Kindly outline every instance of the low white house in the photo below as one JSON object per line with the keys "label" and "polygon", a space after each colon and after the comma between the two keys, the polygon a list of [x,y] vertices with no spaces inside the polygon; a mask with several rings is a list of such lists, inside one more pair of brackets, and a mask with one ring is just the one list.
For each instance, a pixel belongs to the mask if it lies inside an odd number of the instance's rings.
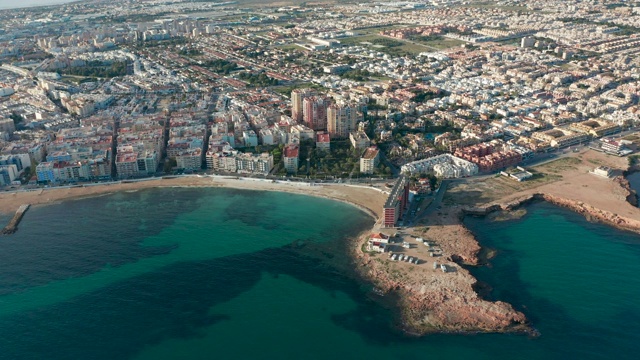
{"label": "low white house", "polygon": [[390,236],[380,233],[375,233],[370,236],[368,241],[367,246],[368,251],[378,252],[382,253],[386,251],[389,242]]}

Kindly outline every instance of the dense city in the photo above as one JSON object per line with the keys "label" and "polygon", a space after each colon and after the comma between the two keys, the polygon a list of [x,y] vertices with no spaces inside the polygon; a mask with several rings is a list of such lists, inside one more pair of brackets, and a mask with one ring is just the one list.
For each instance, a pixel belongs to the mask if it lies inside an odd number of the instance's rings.
{"label": "dense city", "polygon": [[628,2],[580,1],[499,1],[365,2],[264,6],[250,2],[146,1],[77,2],[58,6],[5,10],[0,15],[0,185],[6,189],[53,186],[199,172],[321,180],[387,178],[401,174],[433,184],[442,179],[488,174],[532,163],[562,149],[585,145],[620,157],[634,152],[637,138],[632,131],[638,122],[640,8]]}

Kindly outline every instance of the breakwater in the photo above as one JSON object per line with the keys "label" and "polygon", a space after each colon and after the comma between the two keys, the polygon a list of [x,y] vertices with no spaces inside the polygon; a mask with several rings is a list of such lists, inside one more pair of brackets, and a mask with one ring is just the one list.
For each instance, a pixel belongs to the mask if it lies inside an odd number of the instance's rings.
{"label": "breakwater", "polygon": [[19,224],[27,210],[28,210],[30,206],[29,204],[24,204],[26,205],[21,205],[17,210],[15,214],[8,224],[8,225],[4,227],[1,233],[5,235],[12,234],[16,232]]}

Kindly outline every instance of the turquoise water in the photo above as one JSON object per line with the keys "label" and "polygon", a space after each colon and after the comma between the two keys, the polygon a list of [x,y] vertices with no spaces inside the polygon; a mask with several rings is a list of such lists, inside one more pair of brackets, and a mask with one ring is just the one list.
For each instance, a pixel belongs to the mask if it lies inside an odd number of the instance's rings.
{"label": "turquoise water", "polygon": [[480,268],[473,272],[481,280],[494,286],[492,298],[508,301],[527,314],[542,336],[533,343],[539,343],[541,356],[548,354],[552,357],[601,359],[612,358],[636,358],[640,345],[638,332],[640,328],[640,279],[637,275],[640,271],[640,237],[635,234],[619,231],[603,225],[590,223],[578,214],[544,203],[539,203],[528,208],[529,213],[522,220],[503,222],[490,222],[486,220],[469,218],[466,223],[477,235],[482,245],[498,249],[498,256],[491,261],[493,268]]}
{"label": "turquoise water", "polygon": [[433,335],[417,339],[406,337],[394,330],[392,313],[371,300],[369,287],[360,283],[346,270],[345,239],[371,226],[373,220],[353,206],[327,200],[289,194],[221,189],[157,189],[68,202],[29,210],[17,234],[0,240],[0,359],[246,359],[317,359],[338,358],[401,359],[414,358],[481,359],[635,359],[640,347],[640,308],[635,302],[639,297],[640,243],[637,236],[587,222],[573,213],[543,203],[530,206],[528,215],[518,221],[496,222],[472,218],[466,221],[483,244],[500,250],[489,266],[472,270],[480,279],[494,287],[489,297],[510,302],[527,314],[542,335],[534,339],[518,335]]}

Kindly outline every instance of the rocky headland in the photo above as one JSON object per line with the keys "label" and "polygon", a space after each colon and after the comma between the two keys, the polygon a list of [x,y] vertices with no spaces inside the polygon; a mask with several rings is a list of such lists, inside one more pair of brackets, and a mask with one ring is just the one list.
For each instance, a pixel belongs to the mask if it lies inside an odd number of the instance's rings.
{"label": "rocky headland", "polygon": [[[538,335],[524,314],[506,302],[485,300],[481,294],[486,293],[485,284],[480,284],[466,267],[482,265],[491,259],[491,249],[483,249],[470,231],[463,226],[464,216],[493,216],[497,221],[518,218],[526,214],[526,205],[538,201],[543,201],[575,211],[591,221],[595,221],[621,229],[640,233],[640,209],[634,206],[636,197],[623,175],[608,179],[589,173],[595,161],[605,162],[610,159],[599,153],[585,152],[568,161],[561,162],[562,168],[556,164],[540,169],[549,172],[552,181],[524,184],[521,190],[506,192],[502,190],[514,187],[508,183],[494,191],[495,197],[486,196],[492,191],[484,191],[477,195],[477,188],[486,189],[490,186],[476,182],[464,182],[463,189],[446,204],[424,217],[418,226],[402,230],[397,241],[412,242],[417,237],[424,237],[440,251],[438,257],[430,257],[425,247],[418,244],[416,248],[400,251],[426,260],[424,264],[416,265],[389,260],[387,253],[379,254],[365,251],[362,245],[368,239],[364,238],[352,248],[356,266],[360,275],[378,288],[380,292],[392,295],[396,302],[402,329],[411,334],[420,335],[437,332],[471,333],[476,332],[513,332]],[[450,271],[444,272],[433,266],[434,262],[445,264]],[[612,167],[621,166],[623,159],[613,159]],[[462,204],[456,200],[471,197],[470,204]],[[498,183],[498,179],[487,179]]]}
{"label": "rocky headland", "polygon": [[[480,286],[475,278],[465,267],[480,264],[481,247],[471,232],[462,225],[463,212],[461,208],[447,208],[447,212],[432,218],[428,226],[408,229],[396,237],[405,242],[414,241],[419,236],[429,239],[440,239],[429,247],[437,250],[437,256],[430,257],[428,247],[421,244],[403,252],[422,259],[419,265],[390,260],[387,253],[375,253],[363,251],[362,243],[366,238],[355,244],[353,250],[356,268],[361,277],[374,284],[380,293],[394,298],[399,315],[399,327],[408,334],[419,335],[438,332],[457,333],[493,332],[517,332],[535,334],[535,330],[529,326],[526,316],[513,308],[510,304],[500,301],[494,302],[483,299],[477,291]],[[440,266],[434,267],[434,263],[447,266],[445,273]]]}

